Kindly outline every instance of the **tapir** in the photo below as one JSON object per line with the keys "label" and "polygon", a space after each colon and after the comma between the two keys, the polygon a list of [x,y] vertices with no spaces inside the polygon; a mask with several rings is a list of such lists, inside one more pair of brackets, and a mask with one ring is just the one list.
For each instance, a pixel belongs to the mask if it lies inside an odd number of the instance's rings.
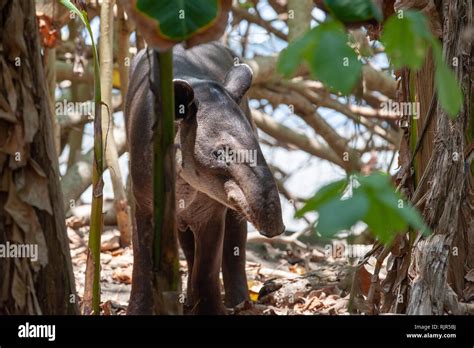
{"label": "tapir", "polygon": [[[253,72],[247,64],[237,64],[236,56],[222,44],[215,42],[186,49],[181,46],[175,47],[173,60],[174,88],[176,112],[176,207],[179,242],[185,255],[189,271],[186,302],[192,314],[226,314],[226,307],[232,307],[248,299],[248,292],[245,268],[245,255],[248,221],[264,236],[271,237],[281,234],[285,228],[282,219],[279,195],[275,181],[261,151],[245,94],[251,85]],[[131,64],[129,89],[125,101],[125,113],[130,154],[132,187],[135,203],[135,229],[133,237],[134,260],[129,314],[152,314],[153,309],[152,278],[152,215],[152,136],[154,123],[153,96],[149,86],[151,54],[144,49],[138,53]],[[221,266],[225,293],[225,303],[222,302],[220,280]]]}

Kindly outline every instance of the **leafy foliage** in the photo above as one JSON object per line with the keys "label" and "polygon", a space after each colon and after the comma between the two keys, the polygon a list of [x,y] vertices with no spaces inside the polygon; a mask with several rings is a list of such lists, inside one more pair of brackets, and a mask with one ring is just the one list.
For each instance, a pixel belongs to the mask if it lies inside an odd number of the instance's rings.
{"label": "leafy foliage", "polygon": [[438,41],[433,42],[433,53],[436,65],[435,78],[436,87],[438,92],[438,97],[441,104],[449,116],[453,118],[458,114],[461,109],[463,102],[463,94],[454,75],[447,65],[444,61],[442,55],[442,50]]}
{"label": "leafy foliage", "polygon": [[192,47],[201,43],[219,39],[226,27],[228,20],[228,14],[232,4],[232,0],[208,0],[204,1],[184,0],[177,0],[173,1],[165,0],[129,0],[122,3],[128,14],[135,23],[138,31],[142,33],[149,46],[162,51],[166,51],[176,44],[185,41],[188,48]]}
{"label": "leafy foliage", "polygon": [[287,76],[291,75],[295,71],[302,60],[306,61],[314,78],[318,79],[335,91],[345,94],[349,94],[360,77],[361,73],[362,65],[353,49],[347,45],[348,38],[341,23],[333,21],[323,23],[311,30],[284,50],[281,55],[278,64],[278,70]]}
{"label": "leafy foliage", "polygon": [[[404,232],[408,227],[428,233],[429,229],[425,225],[418,212],[395,191],[388,176],[379,172],[366,176],[356,174],[349,180],[340,180],[323,187],[295,214],[298,218],[310,211],[317,211],[319,215],[317,229],[325,237],[333,237],[337,232],[350,229],[353,225],[359,221],[365,222],[374,235],[385,244],[390,244],[397,233]],[[348,189],[349,183],[352,183],[352,196],[343,199],[344,194]]]}
{"label": "leafy foliage", "polygon": [[138,0],[136,5],[138,10],[155,19],[159,22],[159,30],[163,36],[174,41],[179,41],[187,39],[199,30],[212,23],[215,19],[218,13],[219,1],[207,1],[203,2],[195,1],[177,0],[173,1],[165,0]]}
{"label": "leafy foliage", "polygon": [[[332,18],[311,30],[298,40],[290,44],[286,49],[281,52],[278,63],[278,71],[289,78],[303,61],[307,64],[314,78],[324,83],[335,92],[340,92],[347,95],[352,92],[355,85],[360,78],[362,65],[354,51],[347,45],[348,39],[342,23]],[[428,47],[432,47],[436,66],[436,75],[435,81],[440,103],[450,117],[455,117],[462,107],[463,96],[455,77],[444,61],[439,43],[430,30],[426,18],[422,13],[413,11],[405,11],[391,17],[385,22],[381,40],[385,47],[387,55],[395,68],[407,67],[414,70],[420,69],[426,56]],[[360,21],[372,18],[380,19],[378,9],[372,1],[360,0],[353,1],[339,0],[325,0],[326,4],[333,16],[344,22]]]}
{"label": "leafy foliage", "polygon": [[384,29],[380,40],[384,43],[386,52],[390,59],[393,66],[398,69],[406,66],[415,70],[420,68],[425,58],[428,45],[432,38],[432,35],[428,28],[426,17],[418,12],[406,11],[402,18],[395,16],[390,17],[384,25]]}
{"label": "leafy foliage", "polygon": [[333,16],[344,22],[348,23],[353,22],[361,22],[366,20],[375,19],[380,22],[383,18],[381,11],[372,0],[325,0],[324,2],[326,6],[329,10]]}
{"label": "leafy foliage", "polygon": [[429,46],[432,48],[436,67],[435,78],[436,87],[438,91],[439,101],[449,116],[455,117],[462,107],[463,98],[462,93],[456,80],[453,74],[443,59],[439,42],[432,34],[430,30],[425,16],[418,12],[411,11],[407,11],[398,16],[392,16],[385,24],[381,40],[384,43],[387,54],[390,58],[391,62],[395,68],[400,68],[406,66],[417,71],[420,68],[424,60]]}

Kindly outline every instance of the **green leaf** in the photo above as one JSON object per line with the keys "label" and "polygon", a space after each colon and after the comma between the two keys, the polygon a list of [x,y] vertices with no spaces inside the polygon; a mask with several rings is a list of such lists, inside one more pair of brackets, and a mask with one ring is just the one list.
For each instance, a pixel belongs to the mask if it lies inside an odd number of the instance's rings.
{"label": "green leaf", "polygon": [[315,28],[314,34],[314,38],[316,45],[314,50],[309,51],[307,57],[312,75],[317,79],[323,82],[335,92],[340,92],[346,95],[351,93],[356,83],[360,78],[362,71],[362,65],[353,49],[348,46],[348,37],[341,24],[336,22],[329,22],[321,24]]}
{"label": "green leaf", "polygon": [[432,36],[425,16],[418,12],[408,11],[404,11],[402,19],[396,16],[392,16],[385,22],[381,40],[384,44],[386,52],[395,68],[408,67],[416,70],[420,68],[425,58],[428,45],[431,40]]}
{"label": "green leaf", "polygon": [[198,1],[190,0],[137,0],[136,9],[159,22],[159,30],[162,35],[169,40],[178,41],[186,40],[202,29],[212,25],[218,15],[219,9],[219,3],[215,0]]}
{"label": "green leaf", "polygon": [[310,50],[314,49],[316,43],[313,38],[314,29],[313,29],[292,43],[279,54],[277,65],[277,70],[286,77],[290,77],[293,73],[294,74],[301,62]]}
{"label": "green leaf", "polygon": [[370,209],[363,219],[367,224],[373,234],[381,241],[386,244],[390,244],[397,233],[406,231],[407,223],[401,216],[396,205],[398,201],[396,198],[395,201],[389,200],[381,200],[379,196],[374,193],[369,191],[367,194],[370,200]]}
{"label": "green leaf", "polygon": [[317,229],[324,237],[331,237],[339,231],[348,229],[358,221],[364,221],[376,238],[386,244],[390,244],[397,233],[405,232],[409,226],[426,234],[430,231],[425,224],[416,209],[402,199],[399,193],[397,193],[391,183],[389,176],[383,173],[375,172],[369,176],[355,175],[358,183],[352,190],[352,196],[345,200],[341,199],[348,180],[341,180],[327,185],[318,191],[314,197],[307,201],[304,207],[297,212],[296,216],[300,217],[306,212],[314,210],[318,212],[319,216]]}
{"label": "green leaf", "polygon": [[429,26],[428,21],[425,15],[418,11],[404,11],[403,16],[408,20],[413,31],[417,35],[429,41],[433,39],[433,35]]}
{"label": "green leaf", "polygon": [[426,53],[426,48],[431,45],[436,66],[435,79],[439,102],[448,115],[453,118],[460,112],[463,102],[463,94],[452,71],[443,60],[442,50],[439,42],[432,34],[430,30],[425,16],[419,12],[407,11],[403,13],[403,18],[399,18],[395,16],[390,17],[385,24],[381,39],[385,46],[386,52],[395,68],[400,68],[406,66],[412,69],[416,70],[420,68],[424,60]]}
{"label": "green leaf", "polygon": [[324,0],[325,4],[333,16],[346,23],[355,22],[360,22],[368,20],[374,18],[380,22],[383,20],[383,15],[379,7],[371,0]]}
{"label": "green leaf", "polygon": [[303,60],[307,62],[314,78],[319,80],[335,92],[340,92],[347,95],[353,90],[355,84],[360,78],[362,71],[362,65],[353,49],[348,46],[348,38],[341,23],[333,21],[323,23],[308,32],[298,40],[288,46],[280,55],[278,62],[277,68],[279,72],[288,77],[294,73]]}
{"label": "green leaf", "polygon": [[308,200],[302,208],[295,213],[295,217],[301,217],[307,212],[316,210],[323,204],[331,200],[336,199],[341,199],[343,192],[347,185],[347,180],[343,179],[329,184],[323,187],[317,192],[315,196]]}
{"label": "green leaf", "polygon": [[348,44],[348,37],[341,23],[334,21],[329,21],[321,24],[309,31],[302,37],[290,45],[284,50],[280,54],[277,66],[279,72],[288,77],[292,75],[303,61],[306,61],[314,78],[318,79],[335,92],[340,92],[347,95],[353,90],[355,84],[360,78],[362,71],[362,65],[353,49]]}
{"label": "green leaf", "polygon": [[366,217],[363,219],[377,238],[386,244],[389,244],[397,234],[406,230],[408,225],[417,230],[421,230],[424,234],[429,230],[424,223],[419,213],[396,192],[390,182],[389,176],[382,173],[373,173],[371,176],[360,178],[361,184],[360,189],[364,190],[370,198],[371,204],[370,210]]}
{"label": "green leaf", "polygon": [[399,208],[399,212],[400,214],[414,230],[417,230],[421,231],[423,235],[428,235],[430,232],[430,230],[426,225],[417,210],[412,205],[407,202],[404,202],[404,204],[403,208]]}
{"label": "green leaf", "polygon": [[87,13],[84,11],[79,10],[70,0],[60,0],[60,3],[64,6],[70,11],[76,15],[78,15],[81,19],[85,26],[89,26],[89,22],[88,20]]}
{"label": "green leaf", "polygon": [[333,236],[340,231],[350,229],[357,221],[361,220],[361,217],[366,215],[369,208],[369,202],[365,194],[361,193],[354,194],[351,198],[342,200],[336,199],[331,200],[320,207],[318,211],[319,216],[316,228],[321,235],[328,238]]}
{"label": "green leaf", "polygon": [[453,73],[443,59],[442,52],[439,42],[433,39],[433,53],[436,66],[435,77],[435,81],[438,94],[438,98],[443,108],[451,118],[455,118],[461,110],[463,102],[463,95],[458,83]]}
{"label": "green leaf", "polygon": [[384,173],[380,172],[375,172],[368,176],[360,175],[356,175],[357,181],[364,187],[371,188],[375,190],[386,191],[387,189],[391,191],[392,187],[390,183],[390,179],[388,175]]}

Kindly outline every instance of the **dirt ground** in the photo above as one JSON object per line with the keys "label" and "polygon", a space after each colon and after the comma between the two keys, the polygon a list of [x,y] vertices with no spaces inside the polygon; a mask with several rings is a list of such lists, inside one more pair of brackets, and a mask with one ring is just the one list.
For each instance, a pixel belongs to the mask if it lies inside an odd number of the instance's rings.
{"label": "dirt ground", "polygon": [[[327,257],[320,248],[312,247],[302,248],[289,245],[276,247],[266,243],[250,244],[247,253],[247,273],[250,301],[228,310],[230,314],[242,315],[251,314],[274,315],[323,314],[332,315],[348,314],[350,268],[348,259]],[[102,311],[104,315],[125,315],[130,294],[133,262],[132,248],[119,248],[119,232],[116,228],[106,227],[102,237],[101,266]],[[68,227],[69,238],[77,291],[81,300],[84,292],[84,274],[86,265],[88,226],[74,228]],[[185,287],[188,268],[181,253],[180,269]]]}

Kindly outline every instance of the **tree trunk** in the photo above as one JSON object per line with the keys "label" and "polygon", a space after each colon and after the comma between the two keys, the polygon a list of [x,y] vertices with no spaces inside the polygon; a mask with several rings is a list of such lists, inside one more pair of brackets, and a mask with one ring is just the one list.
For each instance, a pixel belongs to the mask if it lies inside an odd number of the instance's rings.
{"label": "tree trunk", "polygon": [[[65,229],[64,212],[59,181],[58,161],[55,150],[46,82],[41,56],[34,0],[0,0],[0,257],[3,248],[4,254],[0,261],[0,314],[78,314],[76,295],[68,242]],[[15,250],[22,253],[15,257],[11,252]],[[11,254],[5,254],[6,246]]]}
{"label": "tree trunk", "polygon": [[119,157],[116,142],[113,133],[114,120],[112,103],[113,57],[113,30],[114,18],[113,11],[115,0],[102,1],[101,10],[100,37],[99,51],[101,71],[102,102],[106,104],[102,106],[102,123],[104,148],[105,152],[106,166],[110,169],[110,173],[114,196],[115,210],[117,214],[117,222],[120,233],[120,244],[122,247],[129,246],[131,242],[131,227],[130,208],[128,204],[119,163]]}
{"label": "tree trunk", "polygon": [[[407,192],[414,192],[412,199],[414,204],[420,204],[425,220],[434,232],[428,238],[420,240],[414,249],[409,273],[413,278],[407,309],[407,314],[442,314],[447,313],[460,314],[466,311],[456,303],[470,300],[462,295],[465,288],[473,285],[465,280],[466,274],[474,268],[474,240],[473,209],[474,205],[473,168],[467,157],[473,140],[472,93],[472,35],[469,31],[473,23],[473,13],[472,0],[442,0],[437,9],[442,22],[442,36],[443,50],[446,61],[453,69],[461,87],[464,97],[463,109],[454,120],[449,118],[437,102],[431,118],[428,116],[434,90],[433,81],[435,69],[431,57],[427,59],[422,69],[410,79],[410,74],[404,74],[402,82],[420,104],[421,115],[419,120],[410,120],[413,139],[421,144],[414,161],[414,177],[404,181]],[[409,176],[409,159],[405,159],[403,171]],[[458,296],[454,304],[449,299],[453,292]],[[427,131],[422,136],[425,125]]]}

